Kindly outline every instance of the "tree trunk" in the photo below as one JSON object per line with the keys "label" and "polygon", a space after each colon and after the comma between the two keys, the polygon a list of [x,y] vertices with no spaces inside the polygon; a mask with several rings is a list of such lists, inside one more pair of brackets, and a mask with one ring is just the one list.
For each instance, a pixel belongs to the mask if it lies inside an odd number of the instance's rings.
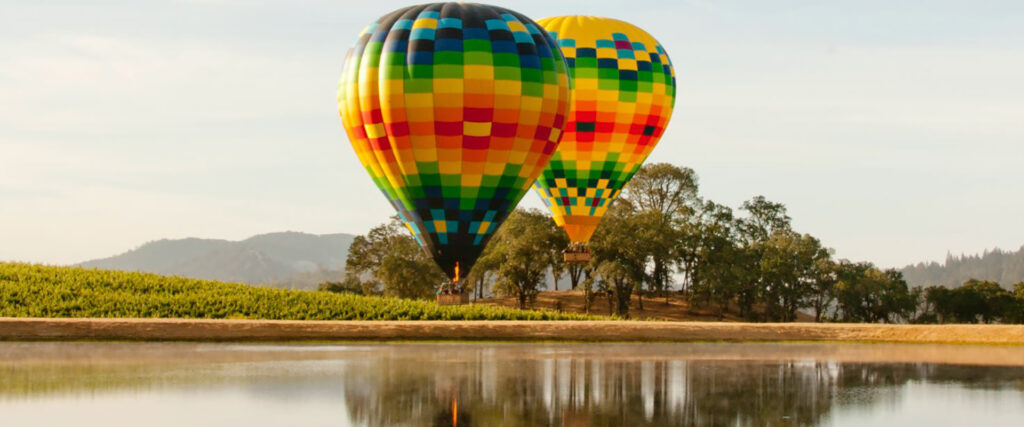
{"label": "tree trunk", "polygon": [[665,281],[663,277],[665,265],[663,260],[658,257],[654,257],[654,268],[652,273],[653,281],[650,285],[652,291],[660,290],[664,288]]}
{"label": "tree trunk", "polygon": [[586,313],[590,315],[590,311],[593,297],[592,292],[593,282],[591,279],[591,272],[589,269],[585,269],[582,265],[579,265],[576,273],[578,282],[579,276],[585,274],[586,276],[584,287],[585,294],[584,297],[584,308]]}
{"label": "tree trunk", "polygon": [[569,263],[568,266],[568,273],[569,271],[571,289],[575,290],[579,283],[583,273],[584,267],[578,264],[574,263]]}
{"label": "tree trunk", "polygon": [[624,318],[629,318],[629,307],[632,287],[624,280],[618,280],[614,282],[614,290],[616,302],[616,314]]}

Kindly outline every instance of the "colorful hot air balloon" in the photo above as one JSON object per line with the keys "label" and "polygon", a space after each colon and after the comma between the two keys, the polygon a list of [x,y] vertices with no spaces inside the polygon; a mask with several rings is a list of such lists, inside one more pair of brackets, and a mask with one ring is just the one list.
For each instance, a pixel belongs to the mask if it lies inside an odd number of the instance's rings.
{"label": "colorful hot air balloon", "polygon": [[564,228],[574,245],[582,245],[589,241],[603,215],[650,153],[662,135],[671,114],[675,97],[675,79],[670,60],[661,45],[648,33],[628,23],[614,19],[585,16],[564,16],[542,19],[538,21],[557,41],[566,60],[572,79],[572,105],[562,141],[551,161],[536,183],[535,188],[553,214],[556,223]]}
{"label": "colorful hot air balloon", "polygon": [[468,3],[435,3],[404,8],[390,13],[364,29],[354,47],[348,53],[339,85],[338,102],[342,121],[358,157],[418,241],[451,279],[456,277],[457,265],[465,277],[500,224],[504,221],[547,164],[560,139],[568,113],[569,81],[565,63],[554,39],[529,18],[504,8]]}

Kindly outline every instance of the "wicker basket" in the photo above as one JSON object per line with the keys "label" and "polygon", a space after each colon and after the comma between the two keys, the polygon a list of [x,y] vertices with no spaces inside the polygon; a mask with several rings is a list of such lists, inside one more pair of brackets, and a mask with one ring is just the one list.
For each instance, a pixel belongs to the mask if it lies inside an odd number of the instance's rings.
{"label": "wicker basket", "polygon": [[590,254],[586,252],[564,252],[563,255],[564,262],[571,263],[585,263],[590,261]]}
{"label": "wicker basket", "polygon": [[467,304],[469,301],[469,293],[467,292],[456,294],[436,294],[436,300],[438,305],[458,305]]}

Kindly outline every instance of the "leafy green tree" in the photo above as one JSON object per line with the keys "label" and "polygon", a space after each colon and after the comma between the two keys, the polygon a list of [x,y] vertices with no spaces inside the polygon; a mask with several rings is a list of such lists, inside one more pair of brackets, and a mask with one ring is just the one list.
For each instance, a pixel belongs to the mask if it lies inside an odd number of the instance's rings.
{"label": "leafy green tree", "polygon": [[741,292],[745,277],[745,259],[743,250],[735,240],[735,219],[730,208],[707,201],[700,211],[701,215],[696,221],[693,229],[695,238],[690,243],[696,245],[691,248],[695,262],[690,268],[689,276],[691,281],[690,298],[691,303],[703,300],[705,303],[717,302],[719,306],[719,315],[723,316],[727,303]]}
{"label": "leafy green tree", "polygon": [[491,240],[487,252],[480,258],[486,258],[484,262],[497,266],[494,289],[497,294],[516,297],[520,309],[534,302],[547,270],[554,262],[553,257],[562,255],[558,249],[563,247],[561,240],[565,233],[556,226],[552,218],[536,209],[518,209],[511,214]]}
{"label": "leafy green tree", "polygon": [[871,295],[872,290],[865,280],[868,271],[874,268],[872,264],[865,262],[855,263],[842,259],[837,265],[836,301],[838,308],[838,319],[845,322],[864,322],[869,321],[872,304]]}
{"label": "leafy green tree", "polygon": [[437,287],[448,279],[433,260],[416,242],[402,222],[395,216],[388,222],[373,228],[364,236],[357,236],[351,245],[346,263],[346,281],[369,281],[364,286],[371,288],[383,288],[384,295],[406,298],[429,298]]}
{"label": "leafy green tree", "polygon": [[654,234],[658,232],[652,225],[659,220],[654,212],[636,214],[628,204],[617,204],[609,210],[590,242],[592,257],[591,264],[599,275],[598,284],[609,293],[615,314],[624,317],[629,316],[631,297],[634,291],[640,289],[648,278],[647,271],[648,262],[655,247],[651,242]]}
{"label": "leafy green tree", "polygon": [[683,225],[689,222],[701,204],[698,195],[698,177],[692,169],[664,163],[646,164],[636,173],[623,191],[623,195],[618,203],[630,204],[634,211],[651,215],[648,226],[653,228],[652,240],[646,244],[652,245],[650,281],[651,291],[667,291],[672,283],[672,271],[682,263],[680,244],[683,240]]}
{"label": "leafy green tree", "polygon": [[809,298],[809,305],[814,310],[815,322],[821,322],[826,312],[836,299],[836,286],[838,282],[838,265],[829,257],[822,257],[818,256],[807,271],[807,276],[810,281],[811,290]]}
{"label": "leafy green tree", "polygon": [[763,292],[766,316],[773,321],[795,321],[797,310],[810,304],[814,293],[820,290],[816,285],[815,280],[826,280],[827,272],[818,272],[816,268],[827,263],[831,255],[828,249],[823,247],[818,240],[809,235],[801,235],[795,232],[783,229],[774,231],[768,240],[754,244],[761,256],[761,281],[764,285]]}
{"label": "leafy green tree", "polygon": [[747,217],[740,220],[738,224],[740,234],[747,245],[752,245],[757,242],[767,241],[775,231],[785,231],[791,229],[791,219],[788,215],[786,207],[782,204],[769,201],[763,196],[758,195],[742,204],[741,209],[748,213]]}
{"label": "leafy green tree", "polygon": [[961,286],[957,291],[962,292],[972,292],[978,296],[974,298],[981,303],[976,305],[974,315],[983,323],[992,323],[1002,318],[1013,304],[1013,296],[996,282],[970,279]]}
{"label": "leafy green tree", "polygon": [[926,305],[926,317],[922,317],[927,321],[932,321],[936,323],[942,323],[955,322],[956,318],[952,310],[952,290],[941,286],[933,286],[925,289],[924,293],[924,297]]}
{"label": "leafy green tree", "polygon": [[1024,281],[1016,283],[1013,287],[1013,291],[1009,293],[1013,300],[1006,305],[1004,316],[1004,323],[1010,323],[1019,324],[1024,323]]}
{"label": "leafy green tree", "polygon": [[889,323],[911,320],[918,303],[916,294],[911,292],[901,273],[893,269],[881,271],[869,263],[850,263],[843,260],[838,267],[837,302],[842,320],[849,322],[882,322]]}
{"label": "leafy green tree", "polygon": [[473,292],[476,299],[484,298],[484,293],[496,273],[499,266],[498,261],[494,256],[488,257],[490,245],[488,246],[462,281],[465,288]]}
{"label": "leafy green tree", "polygon": [[370,295],[379,294],[380,290],[376,288],[377,282],[371,281],[363,281],[356,275],[346,275],[342,281],[327,281],[322,283],[318,286],[318,290],[337,293],[347,293],[359,295]]}
{"label": "leafy green tree", "polygon": [[[573,263],[565,263],[562,252],[570,243],[568,235],[556,227],[549,237],[551,246],[547,249],[550,253],[547,257],[550,261],[550,268],[554,284],[554,290],[558,291],[558,283],[561,277],[569,270],[570,276],[570,280],[572,280],[572,273],[571,268]],[[576,282],[571,282],[571,287],[575,287]]]}
{"label": "leafy green tree", "polygon": [[[735,237],[742,251],[738,252],[744,256],[737,259],[741,266],[738,301],[741,313],[748,318],[754,317],[753,306],[757,300],[763,301],[771,291],[769,279],[765,277],[762,261],[765,244],[774,233],[791,230],[791,220],[783,204],[769,201],[763,196],[756,196],[741,205],[740,210],[746,212],[746,216],[735,218]],[[765,311],[765,315],[774,317],[778,314]]]}
{"label": "leafy green tree", "polygon": [[901,272],[895,269],[887,269],[883,272],[885,277],[881,294],[881,309],[875,316],[885,323],[908,322],[913,319],[916,308],[919,304],[919,294],[912,291],[903,276]]}
{"label": "leafy green tree", "polygon": [[[926,299],[933,312],[936,319],[941,322],[976,323],[993,323],[999,321],[1006,323],[1019,323],[1024,320],[1024,305],[1018,293],[1008,291],[995,282],[970,279],[958,288],[952,289],[941,287],[931,287],[926,292]],[[1017,284],[1015,291],[1024,290],[1024,285]]]}

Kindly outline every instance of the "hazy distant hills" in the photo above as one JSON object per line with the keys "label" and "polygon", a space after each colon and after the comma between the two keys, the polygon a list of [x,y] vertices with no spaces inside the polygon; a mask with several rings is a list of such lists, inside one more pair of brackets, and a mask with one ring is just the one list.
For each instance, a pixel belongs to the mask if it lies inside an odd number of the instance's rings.
{"label": "hazy distant hills", "polygon": [[347,252],[354,236],[347,234],[316,235],[296,232],[281,232],[254,236],[241,241],[190,238],[171,240],[166,239],[147,243],[138,248],[116,256],[84,262],[80,266],[129,271],[137,271],[204,279],[241,282],[253,284],[300,288],[313,288],[322,281],[342,279]]}
{"label": "hazy distant hills", "polygon": [[[82,266],[116,270],[150,272],[159,274],[283,287],[312,289],[325,280],[342,280],[348,250],[355,236],[348,234],[315,235],[297,232],[281,232],[258,235],[241,241],[191,238],[171,240],[167,239],[147,243],[136,249],[112,257],[84,262]],[[993,280],[1007,287],[1024,280],[1024,245],[1017,251],[991,250],[979,255],[948,256],[944,263],[921,263],[904,267],[901,271],[910,286],[958,286],[968,279]],[[568,287],[567,278],[563,277],[560,284],[562,288]],[[546,287],[552,288],[552,280],[548,277]]]}
{"label": "hazy distant hills", "polygon": [[966,255],[956,256],[948,255],[944,263],[940,264],[935,262],[918,264],[904,267],[902,271],[907,282],[913,286],[930,286],[935,285],[951,287],[955,287],[972,278],[982,280],[996,281],[1005,287],[1011,287],[1016,283],[1024,280],[1024,245],[1016,251],[1005,251],[998,249],[987,251],[980,255]]}

